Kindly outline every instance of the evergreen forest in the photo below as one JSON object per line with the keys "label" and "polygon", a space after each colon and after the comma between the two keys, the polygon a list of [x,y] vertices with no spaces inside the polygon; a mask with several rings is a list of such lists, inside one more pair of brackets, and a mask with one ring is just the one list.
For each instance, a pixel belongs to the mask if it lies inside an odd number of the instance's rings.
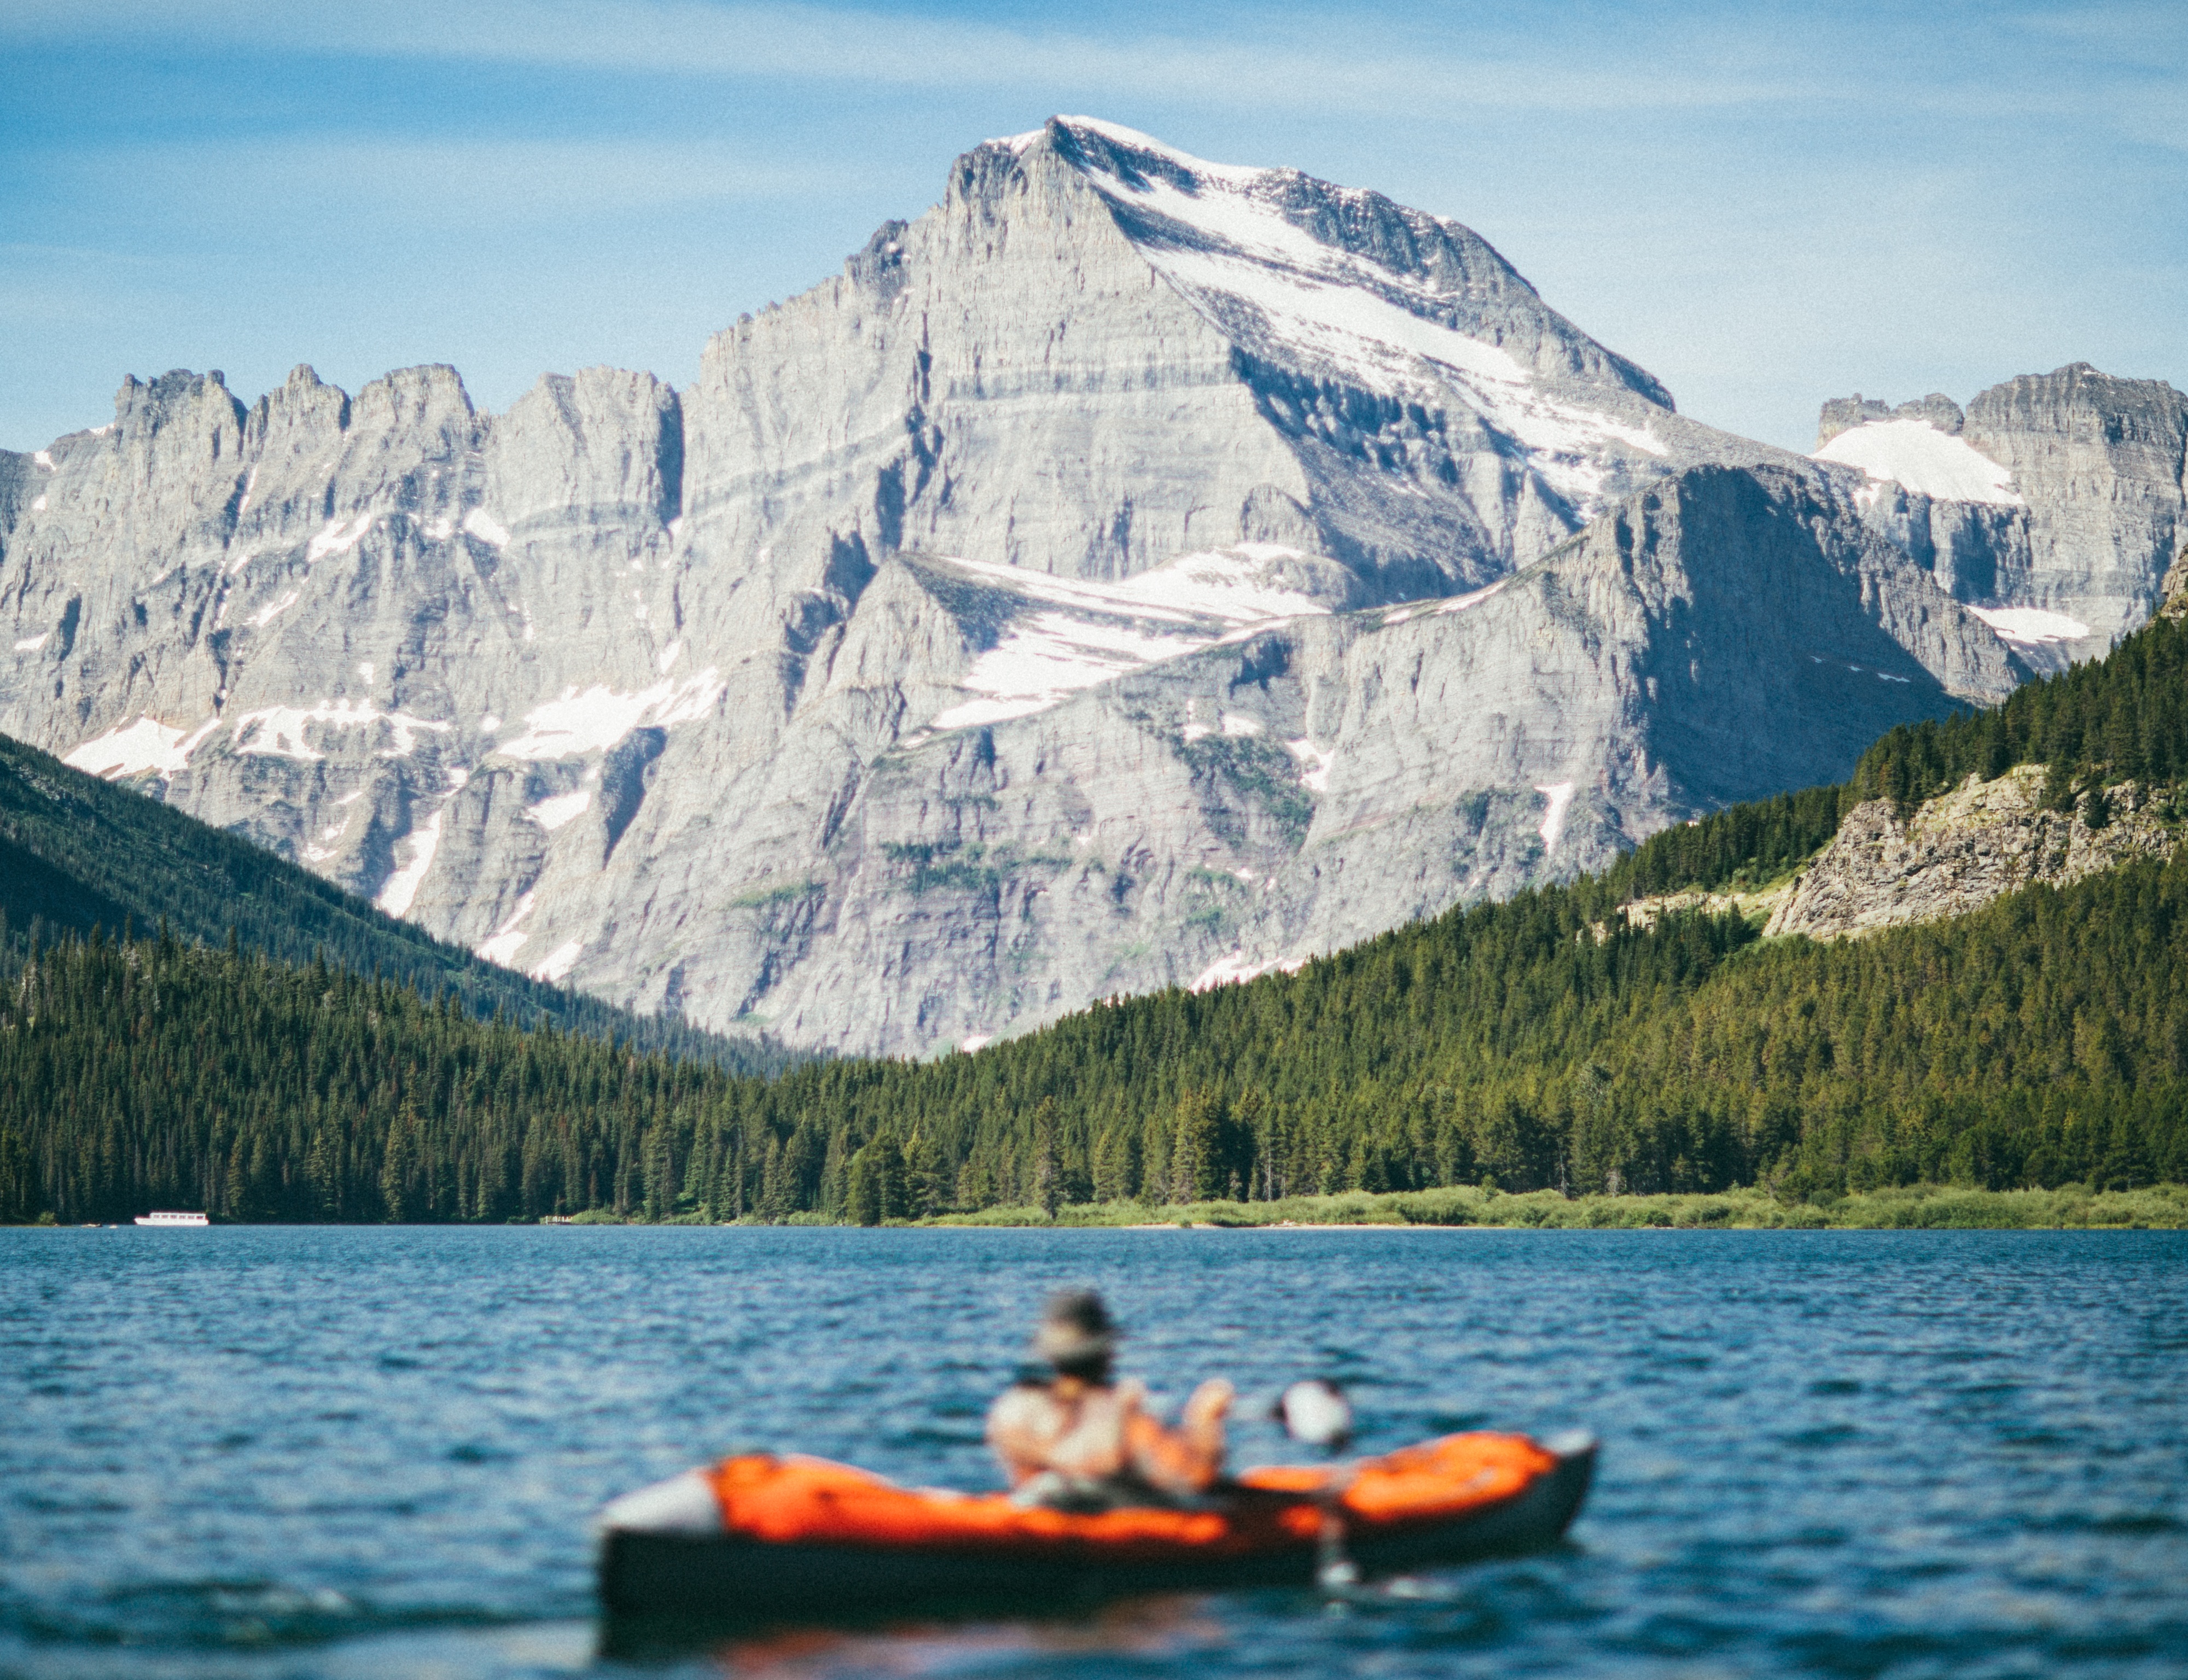
{"label": "evergreen forest", "polygon": [[2129,864],[2062,889],[2033,886],[1957,919],[1832,944],[1762,938],[1742,916],[1690,910],[1631,926],[1618,907],[1639,896],[1781,875],[1827,840],[1846,809],[1866,798],[1911,804],[1965,777],[2042,762],[2048,797],[2101,826],[2109,786],[2178,784],[2188,752],[2188,627],[2160,619],[2101,662],[2026,686],[1998,708],[1892,732],[1865,755],[1849,783],[1736,808],[1655,837],[1602,875],[1452,911],[1283,974],[1197,995],[1177,990],[1101,1005],[1020,1040],[934,1061],[816,1060],[759,1076],[505,1011],[484,1018],[454,991],[195,937],[78,933],[25,944],[0,997],[0,1219],[121,1220],[152,1206],[198,1207],[239,1221],[511,1221],[599,1211],[633,1218],[877,1221],[980,1208],[1486,1186],[1512,1191],[1694,1192],[1754,1185],[1795,1198],[1917,1183],[2123,1189],[2188,1177],[2188,852]]}
{"label": "evergreen forest", "polygon": [[436,997],[450,994],[471,1013],[553,1026],[762,1074],[790,1060],[773,1046],[706,1034],[673,1019],[638,1017],[591,998],[534,980],[437,939],[292,863],[118,784],[88,775],[30,746],[0,735],[0,970],[22,960],[30,938],[167,926],[178,939],[217,945],[231,940],[289,963],[309,962],[316,954],[357,974],[382,973]]}

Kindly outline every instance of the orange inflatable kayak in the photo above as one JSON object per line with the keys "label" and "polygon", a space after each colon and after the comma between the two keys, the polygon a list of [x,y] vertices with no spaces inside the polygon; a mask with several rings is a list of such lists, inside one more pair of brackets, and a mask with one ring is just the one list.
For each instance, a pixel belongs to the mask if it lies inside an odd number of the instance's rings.
{"label": "orange inflatable kayak", "polygon": [[[1035,1599],[1056,1604],[1138,1592],[1312,1581],[1335,1481],[1328,1468],[1275,1467],[1246,1471],[1195,1508],[1132,1508],[1088,1514],[1018,1506],[1005,1496],[909,1488],[852,1467],[806,1456],[744,1455],[653,1485],[612,1502],[601,1514],[601,1594],[611,1613],[691,1612],[758,1620],[841,1615],[955,1600]],[[1334,1502],[1347,1557],[1367,1573],[1548,1544],[1563,1534],[1581,1506],[1593,1469],[1595,1441],[1579,1434],[1538,1442],[1525,1435],[1475,1433],[1446,1436],[1354,1464]]]}

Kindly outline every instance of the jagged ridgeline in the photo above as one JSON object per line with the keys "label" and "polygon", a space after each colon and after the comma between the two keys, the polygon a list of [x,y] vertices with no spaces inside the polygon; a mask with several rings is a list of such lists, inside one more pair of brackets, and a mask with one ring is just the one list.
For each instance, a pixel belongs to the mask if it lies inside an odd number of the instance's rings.
{"label": "jagged ridgeline", "polygon": [[540,1025],[761,1074],[786,1059],[771,1046],[704,1034],[673,1018],[644,1018],[508,971],[388,916],[309,872],[177,811],[70,768],[38,750],[0,735],[0,974],[13,972],[35,937],[48,944],[67,933],[151,932],[164,925],[179,942],[238,945],[293,965],[322,956],[331,967],[363,975],[376,973],[437,998],[446,993],[467,1013]]}
{"label": "jagged ridgeline", "polygon": [[[2137,769],[2151,782],[2175,778],[2188,628],[2161,618],[2105,661],[2023,689],[1997,710],[1885,737],[1849,783],[1739,808],[1657,837],[1603,876],[1443,916],[1284,974],[1199,994],[1176,990],[1100,1006],[977,1056],[804,1063],[768,1080],[476,1018],[392,983],[162,940],[67,942],[19,975],[0,1010],[0,1217],[116,1218],[158,1201],[205,1205],[227,1218],[500,1220],[601,1209],[637,1217],[882,1218],[956,1207],[1492,1184],[1510,1190],[1709,1190],[1761,1182],[1797,1195],[1921,1181],[2120,1188],[2188,1175],[2188,853],[2134,861],[2063,888],[2034,885],[1959,918],[1829,944],[1762,937],[1743,916],[1676,910],[1641,926],[1620,912],[1633,897],[1780,874],[1828,838],[1841,809],[2002,768],[1998,759],[2067,764],[2084,821],[2103,821],[2101,787]],[[2128,758],[2106,745],[2120,715],[2157,719]]]}

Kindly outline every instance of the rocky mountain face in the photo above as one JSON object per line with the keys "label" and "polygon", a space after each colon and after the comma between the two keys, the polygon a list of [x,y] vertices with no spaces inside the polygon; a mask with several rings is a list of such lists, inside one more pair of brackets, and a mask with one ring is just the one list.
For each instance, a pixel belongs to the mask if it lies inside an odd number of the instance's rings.
{"label": "rocky mountain face", "polygon": [[2159,809],[2132,781],[2106,790],[2101,826],[2091,826],[2090,795],[2083,795],[2076,810],[2043,809],[2044,766],[2023,764],[1987,783],[1972,775],[1962,787],[1926,801],[1905,821],[1898,820],[1888,801],[1865,802],[1847,815],[1832,842],[1802,873],[1766,926],[1766,933],[1835,939],[1965,914],[1999,896],[2039,882],[2061,887],[2135,857],[2164,854],[2179,841],[2179,829],[2169,811]]}
{"label": "rocky mountain face", "polygon": [[[548,378],[503,415],[477,413],[451,369],[405,369],[348,397],[304,369],[246,408],[214,373],[124,384],[112,424],[0,467],[1,728],[233,829],[503,963],[720,1029],[764,1025],[792,1045],[916,1054],[1026,1029],[1112,992],[1215,981],[1296,961],[1452,904],[1599,865],[1654,830],[1724,802],[1836,777],[1890,724],[2010,691],[2050,644],[2000,640],[1958,569],[1965,532],[2032,529],[2041,473],[2000,457],[1919,491],[1851,460],[1806,461],[1686,420],[1655,380],[1573,327],[1469,229],[1293,172],[1210,166],[1107,124],[1065,119],[961,158],[936,208],[883,228],[834,280],[722,332],[689,391],[610,369]],[[2067,479],[2116,459],[2092,443]]]}
{"label": "rocky mountain face", "polygon": [[1938,392],[1896,408],[1857,395],[1825,403],[1819,419],[1817,459],[1861,469],[1865,481],[1854,494],[1874,524],[1932,571],[1940,584],[1983,617],[2033,664],[2049,668],[2102,654],[2118,637],[2144,622],[2163,598],[2163,577],[2188,533],[2188,397],[2163,381],[2118,379],[2078,363],[2047,375],[2021,376],[1980,393],[1965,411]]}

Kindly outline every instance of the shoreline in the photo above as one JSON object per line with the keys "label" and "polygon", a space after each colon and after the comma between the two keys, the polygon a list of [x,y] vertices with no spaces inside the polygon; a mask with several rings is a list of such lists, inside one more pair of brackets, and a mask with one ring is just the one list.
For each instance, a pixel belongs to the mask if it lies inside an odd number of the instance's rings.
{"label": "shoreline", "polygon": [[2099,1192],[2078,1184],[2047,1190],[1990,1190],[1927,1184],[1796,1199],[1757,1187],[1717,1192],[1569,1198],[1554,1190],[1508,1193],[1482,1187],[1285,1198],[1273,1202],[1213,1202],[1159,1207],[1134,1204],[1073,1204],[1047,1214],[1037,1207],[1004,1207],[889,1223],[920,1228],[1354,1231],[1367,1230],[1689,1230],[1971,1229],[2079,1230],[2188,1229],[2188,1185],[2162,1184],[2134,1190]]}
{"label": "shoreline", "polygon": [[[1037,1206],[1007,1206],[884,1221],[888,1228],[940,1230],[1289,1231],[1292,1232],[1586,1230],[2188,1230],[2188,1185],[2166,1183],[2132,1190],[2096,1191],[2075,1183],[2052,1189],[1995,1191],[1924,1184],[1797,1200],[1753,1187],[1712,1192],[1568,1197],[1553,1190],[1508,1193],[1483,1187],[1292,1197],[1268,1202],[1220,1201],[1157,1206],[1136,1203],[1074,1204],[1047,1212]],[[548,1219],[516,1218],[493,1225],[570,1229],[592,1226],[761,1226],[770,1222],[756,1219],[715,1220],[701,1208],[653,1221],[599,1208]],[[843,1221],[804,1213],[781,1222],[787,1227],[860,1228]],[[82,1229],[39,1221],[9,1229]],[[361,1229],[364,1222],[329,1222],[328,1228]],[[217,1228],[241,1228],[248,1222],[222,1220]]]}

